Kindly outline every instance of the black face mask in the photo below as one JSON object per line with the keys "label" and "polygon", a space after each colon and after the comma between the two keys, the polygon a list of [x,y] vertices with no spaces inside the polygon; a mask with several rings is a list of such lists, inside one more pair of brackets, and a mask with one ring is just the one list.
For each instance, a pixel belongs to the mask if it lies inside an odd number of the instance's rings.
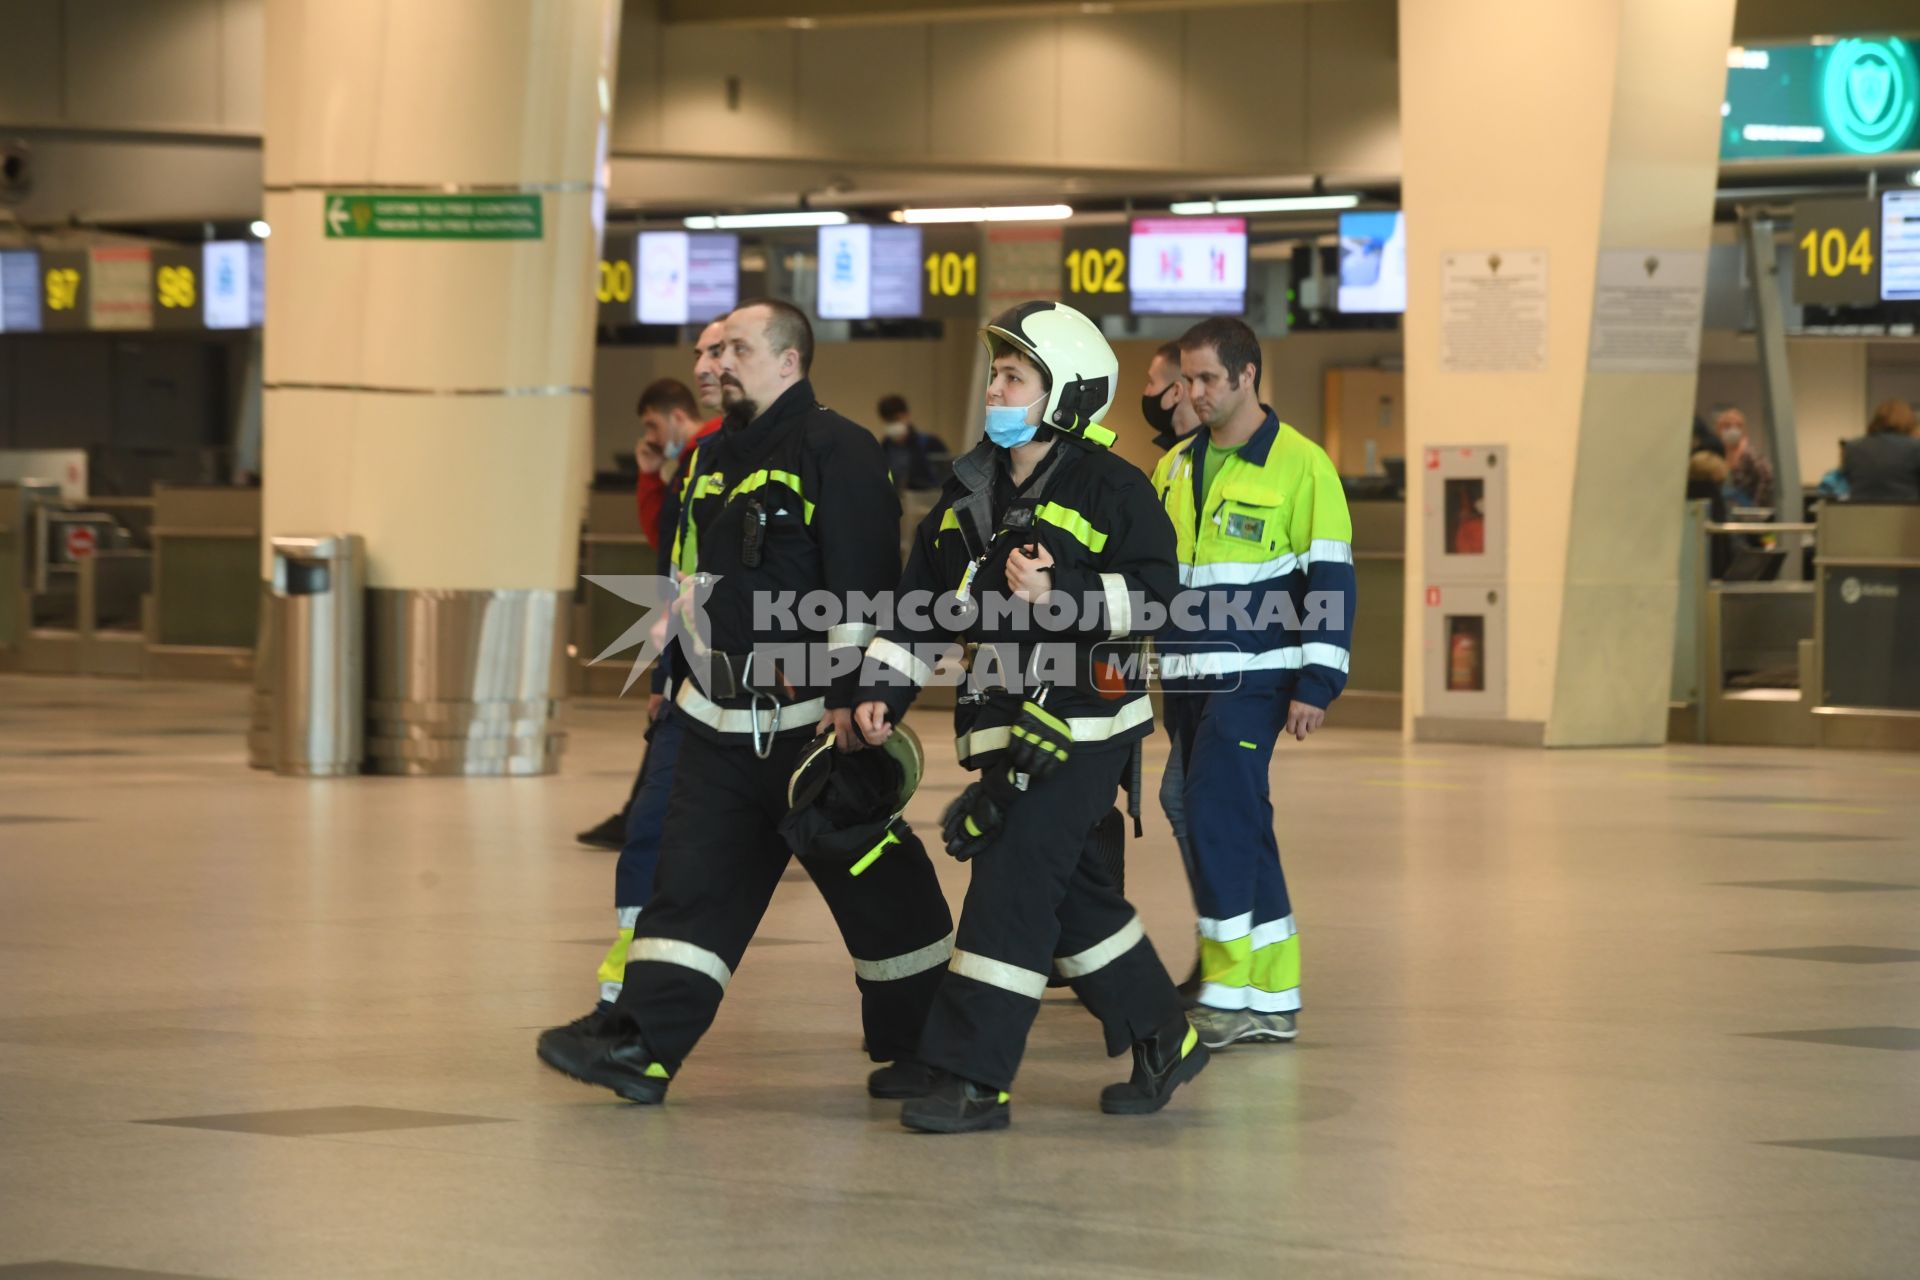
{"label": "black face mask", "polygon": [[1146,422],[1159,434],[1173,434],[1175,409],[1163,407],[1162,402],[1166,388],[1158,395],[1142,394],[1142,415]]}

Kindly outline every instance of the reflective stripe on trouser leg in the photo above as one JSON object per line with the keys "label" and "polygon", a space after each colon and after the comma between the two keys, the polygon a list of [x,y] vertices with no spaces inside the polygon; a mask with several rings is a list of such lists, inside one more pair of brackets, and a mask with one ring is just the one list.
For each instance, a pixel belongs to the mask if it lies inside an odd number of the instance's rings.
{"label": "reflective stripe on trouser leg", "polygon": [[949,972],[1037,1001],[1045,994],[1048,975],[955,948],[949,962]]}
{"label": "reflective stripe on trouser leg", "polygon": [[649,961],[676,965],[707,976],[719,985],[723,992],[731,980],[732,970],[717,953],[689,942],[657,937],[642,937],[634,940],[626,957],[629,963]]}
{"label": "reflective stripe on trouser leg", "polygon": [[868,960],[854,959],[856,977],[868,981],[881,982],[901,980],[947,964],[953,950],[953,936],[950,932],[946,937],[914,951],[880,960]]}
{"label": "reflective stripe on trouser leg", "polygon": [[640,908],[620,908],[617,913],[619,926],[616,938],[600,965],[597,974],[601,1000],[610,1003],[617,1000],[623,985],[625,969]]}
{"label": "reflective stripe on trouser leg", "polygon": [[1055,957],[1054,967],[1062,977],[1070,979],[1086,977],[1109,965],[1141,942],[1145,937],[1144,927],[1136,913],[1126,925],[1094,946],[1070,956]]}
{"label": "reflective stripe on trouser leg", "polygon": [[1232,932],[1246,917],[1227,922],[1203,920],[1200,946],[1203,982],[1199,996],[1200,1003],[1218,1009],[1247,1009],[1259,1012],[1289,1012],[1301,1009],[1300,982],[1301,966],[1298,934],[1291,916],[1252,928],[1235,937],[1217,941],[1208,932]]}
{"label": "reflective stripe on trouser leg", "polygon": [[[1271,750],[1284,722],[1291,684],[1250,680],[1239,688],[1211,695],[1190,727],[1184,755],[1188,828],[1195,861],[1195,888],[1200,907],[1201,1004],[1214,1008],[1277,1011],[1299,1007],[1297,942],[1268,957],[1263,953],[1292,934],[1292,910],[1280,861],[1268,776]],[[1262,953],[1256,987],[1255,952]]]}

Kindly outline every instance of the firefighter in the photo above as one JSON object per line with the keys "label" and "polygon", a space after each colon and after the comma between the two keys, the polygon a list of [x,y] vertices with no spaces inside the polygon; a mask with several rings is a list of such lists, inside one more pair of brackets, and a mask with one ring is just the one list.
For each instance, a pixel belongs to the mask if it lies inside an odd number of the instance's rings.
{"label": "firefighter", "polygon": [[[957,462],[936,506],[920,525],[896,601],[895,625],[868,647],[856,723],[870,744],[885,741],[953,638],[967,640],[971,674],[956,714],[960,762],[982,774],[949,808],[943,831],[948,851],[973,865],[956,946],[913,1062],[882,1073],[903,1094],[911,1071],[921,1076],[901,1112],[904,1125],[927,1132],[958,1132],[1005,1127],[1010,1118],[1010,1091],[1050,970],[1059,972],[1103,1025],[1110,1056],[1133,1050],[1133,1077],[1102,1092],[1101,1109],[1117,1114],[1155,1111],[1207,1061],[1171,980],[1100,857],[1091,834],[1108,815],[1136,743],[1152,733],[1152,713],[1137,660],[1151,602],[1163,609],[1175,591],[1174,538],[1143,474],[1107,450],[1114,436],[1099,423],[1116,394],[1117,359],[1093,322],[1067,306],[1033,301],[1001,314],[981,332],[991,360],[984,442]],[[934,596],[933,609],[915,617],[916,593]]]}
{"label": "firefighter", "polygon": [[[1176,530],[1181,586],[1201,595],[1205,606],[1181,612],[1204,623],[1197,631],[1171,637],[1161,667],[1169,689],[1185,690],[1168,704],[1185,769],[1185,805],[1194,861],[1201,971],[1193,1022],[1209,1047],[1295,1038],[1300,1000],[1300,946],[1274,828],[1268,781],[1271,756],[1282,733],[1303,741],[1319,728],[1346,681],[1355,585],[1349,513],[1339,475],[1324,450],[1278,419],[1259,399],[1261,352],[1254,331],[1236,318],[1216,317],[1199,323],[1181,339],[1183,379],[1201,426],[1160,460],[1153,480]],[[1255,625],[1237,623],[1222,605],[1235,596]]]}
{"label": "firefighter", "polygon": [[[806,612],[768,606],[814,593],[879,595],[897,579],[900,508],[874,435],[817,403],[807,377],[814,341],[805,314],[782,300],[746,302],[728,317],[721,372],[725,425],[694,455],[677,530],[674,557],[686,585],[681,607],[707,625],[679,642],[693,670],[674,696],[686,732],[668,805],[652,899],[637,920],[619,996],[602,1026],[553,1028],[539,1037],[538,1056],[558,1071],[644,1104],[661,1102],[681,1065],[712,1021],[791,854],[781,825],[789,817],[792,776],[810,738],[831,732],[840,751],[859,748],[850,713],[863,649],[874,628],[851,621],[809,631]],[[917,840],[894,839],[854,875],[848,862],[802,857],[802,864],[824,896],[853,957],[869,1054],[878,1062],[910,1058],[951,946],[951,919],[929,860]]]}

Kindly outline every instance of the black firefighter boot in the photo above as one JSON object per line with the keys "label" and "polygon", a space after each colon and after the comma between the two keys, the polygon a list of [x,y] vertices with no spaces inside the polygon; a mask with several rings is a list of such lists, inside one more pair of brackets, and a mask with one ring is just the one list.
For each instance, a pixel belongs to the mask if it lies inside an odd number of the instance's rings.
{"label": "black firefighter boot", "polygon": [[579,1081],[608,1088],[630,1102],[645,1105],[660,1104],[664,1099],[670,1080],[666,1067],[655,1061],[640,1035],[624,1032],[624,1027],[612,1033],[577,1030],[575,1024],[543,1031],[537,1042],[538,1057],[549,1067]]}
{"label": "black firefighter boot", "polygon": [[1108,1114],[1145,1114],[1155,1112],[1164,1107],[1176,1088],[1196,1076],[1207,1064],[1209,1051],[1187,1019],[1183,1016],[1147,1040],[1139,1041],[1132,1046],[1134,1068],[1130,1080],[1105,1087],[1101,1095],[1101,1110]]}
{"label": "black firefighter boot", "polygon": [[925,1097],[934,1087],[940,1075],[936,1069],[910,1058],[903,1058],[870,1072],[868,1079],[868,1095],[874,1099],[900,1100]]}
{"label": "black firefighter boot", "polygon": [[936,1071],[932,1087],[924,1096],[907,1101],[902,1107],[901,1122],[907,1128],[930,1133],[958,1133],[1007,1128],[1010,1121],[1009,1093],[987,1087],[948,1073]]}

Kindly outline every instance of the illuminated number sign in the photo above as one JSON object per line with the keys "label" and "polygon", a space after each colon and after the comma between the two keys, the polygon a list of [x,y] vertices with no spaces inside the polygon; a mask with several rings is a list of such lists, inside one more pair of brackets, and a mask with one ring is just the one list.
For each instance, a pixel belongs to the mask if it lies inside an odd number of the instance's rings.
{"label": "illuminated number sign", "polygon": [[1077,309],[1089,315],[1123,315],[1129,312],[1128,271],[1129,230],[1125,225],[1112,227],[1065,227],[1062,238],[1062,299]]}
{"label": "illuminated number sign", "polygon": [[156,249],[152,252],[153,325],[156,330],[175,330],[201,327],[201,251],[197,249]]}
{"label": "illuminated number sign", "polygon": [[54,332],[87,330],[90,325],[89,254],[84,250],[55,250],[45,252],[39,257],[43,329]]}
{"label": "illuminated number sign", "polygon": [[1799,304],[1829,306],[1872,305],[1880,301],[1879,272],[1879,205],[1874,200],[1804,201],[1795,205],[1792,238],[1794,246],[1793,297]]}
{"label": "illuminated number sign", "polygon": [[637,324],[635,261],[637,235],[630,231],[608,233],[603,243],[603,251],[597,266],[595,296],[598,303],[598,323],[603,326],[631,328]]}
{"label": "illuminated number sign", "polygon": [[978,320],[981,309],[981,241],[978,229],[970,226],[956,227],[929,226],[923,229],[922,247],[922,315],[931,318],[948,317]]}

